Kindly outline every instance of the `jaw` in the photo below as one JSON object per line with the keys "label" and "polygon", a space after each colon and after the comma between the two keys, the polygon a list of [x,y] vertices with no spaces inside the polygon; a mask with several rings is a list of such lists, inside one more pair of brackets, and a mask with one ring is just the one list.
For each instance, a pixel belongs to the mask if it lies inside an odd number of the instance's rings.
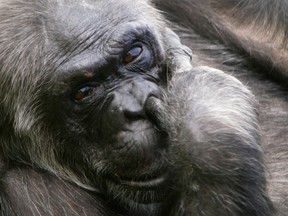
{"label": "jaw", "polygon": [[[126,204],[132,203],[137,204],[148,204],[162,202],[166,195],[168,191],[168,179],[170,179],[169,174],[170,169],[168,163],[166,163],[166,157],[167,156],[163,155],[151,164],[138,164],[138,168],[137,166],[131,168],[127,167],[126,170],[121,169],[121,171],[111,167],[109,167],[113,169],[109,169],[109,174],[105,176],[105,186],[107,193],[111,195],[113,199],[117,199]],[[114,172],[110,171],[114,169]]]}
{"label": "jaw", "polygon": [[102,137],[103,139],[99,141],[99,146],[94,144],[93,151],[86,152],[86,157],[88,154],[88,161],[94,172],[87,175],[89,179],[94,179],[94,186],[100,185],[106,194],[113,200],[117,200],[126,205],[133,202],[133,205],[157,203],[162,202],[168,192],[169,163],[167,159],[167,137],[157,130],[152,124],[146,121],[140,125],[136,125],[135,128],[130,127],[129,129],[121,130],[113,135]]}

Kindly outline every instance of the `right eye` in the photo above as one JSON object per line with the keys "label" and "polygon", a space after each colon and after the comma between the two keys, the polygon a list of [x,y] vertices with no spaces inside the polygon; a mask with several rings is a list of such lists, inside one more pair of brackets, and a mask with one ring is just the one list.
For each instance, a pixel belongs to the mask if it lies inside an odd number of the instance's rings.
{"label": "right eye", "polygon": [[124,55],[123,60],[123,64],[126,65],[132,62],[138,58],[142,53],[143,52],[143,48],[140,46],[136,46],[132,48]]}
{"label": "right eye", "polygon": [[74,95],[74,100],[76,101],[80,101],[87,97],[91,95],[96,91],[96,87],[90,86],[86,86],[84,87],[83,87],[77,90],[75,94]]}

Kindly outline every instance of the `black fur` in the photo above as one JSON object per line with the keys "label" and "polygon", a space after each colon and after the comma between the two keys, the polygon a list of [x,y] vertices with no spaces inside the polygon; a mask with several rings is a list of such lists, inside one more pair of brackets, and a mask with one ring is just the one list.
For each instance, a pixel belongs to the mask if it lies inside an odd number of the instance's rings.
{"label": "black fur", "polygon": [[[82,1],[10,0],[0,2],[0,140],[0,214],[4,216],[17,215],[108,215],[149,216],[165,215],[194,216],[284,216],[288,209],[287,173],[288,107],[287,85],[288,77],[286,56],[287,32],[287,3],[283,0],[220,0],[138,1],[88,0]],[[178,37],[169,28],[173,29],[187,47],[181,44]],[[193,52],[192,67],[189,47]]]}

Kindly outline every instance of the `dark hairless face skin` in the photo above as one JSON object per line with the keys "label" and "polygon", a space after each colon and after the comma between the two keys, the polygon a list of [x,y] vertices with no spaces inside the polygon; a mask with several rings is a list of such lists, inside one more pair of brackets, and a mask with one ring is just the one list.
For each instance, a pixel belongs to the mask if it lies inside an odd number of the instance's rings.
{"label": "dark hairless face skin", "polygon": [[286,84],[288,80],[286,53],[286,13],[288,5],[280,0],[217,0],[184,0],[176,1],[118,0],[25,0],[0,0],[0,198],[0,215],[7,216],[63,216],[83,215],[105,216],[284,216],[288,208],[288,193],[285,184],[287,178],[288,100]]}

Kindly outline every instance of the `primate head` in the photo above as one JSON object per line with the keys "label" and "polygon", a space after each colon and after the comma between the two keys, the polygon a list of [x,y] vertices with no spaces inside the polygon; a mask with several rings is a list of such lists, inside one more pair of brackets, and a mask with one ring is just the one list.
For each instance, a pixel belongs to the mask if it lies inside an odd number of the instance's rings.
{"label": "primate head", "polygon": [[[145,1],[85,0],[25,1],[11,0],[0,8],[0,93],[0,155],[9,167],[18,164],[44,170],[87,189],[96,191],[122,203],[149,203],[162,202],[174,186],[182,194],[194,193],[185,202],[194,206],[193,197],[199,194],[212,205],[214,200],[221,201],[216,203],[232,203],[231,211],[238,211],[238,201],[242,205],[242,200],[247,199],[247,203],[262,202],[265,180],[262,164],[262,154],[258,141],[255,107],[252,95],[239,81],[211,68],[191,69],[189,51],[182,47],[177,37],[167,29],[158,12]],[[179,182],[171,177],[179,173]],[[171,71],[180,73],[171,76]],[[187,60],[178,65],[182,58]],[[190,72],[181,74],[185,69]],[[181,190],[184,183],[187,188]],[[257,180],[253,183],[254,175]]]}
{"label": "primate head", "polygon": [[[142,202],[159,198],[153,195],[165,182],[166,167],[162,159],[166,149],[165,134],[159,131],[148,114],[146,102],[149,97],[159,97],[164,82],[161,67],[164,57],[162,34],[164,26],[154,8],[141,1],[135,1],[129,5],[110,0],[101,1],[88,1],[84,4],[80,1],[31,1],[14,5],[14,1],[1,8],[0,12],[4,18],[1,22],[3,31],[0,35],[1,89],[1,151],[5,159],[43,168],[85,187],[109,190],[116,196],[122,191],[128,191],[123,197]],[[5,20],[14,20],[6,26]],[[139,191],[145,195],[137,197]]]}

